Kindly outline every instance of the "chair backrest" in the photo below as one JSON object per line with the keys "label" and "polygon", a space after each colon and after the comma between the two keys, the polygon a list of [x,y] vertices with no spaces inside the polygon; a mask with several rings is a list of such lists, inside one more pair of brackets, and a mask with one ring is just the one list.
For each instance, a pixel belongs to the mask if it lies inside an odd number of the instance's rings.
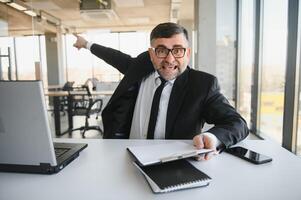
{"label": "chair backrest", "polygon": [[[73,87],[73,90],[68,92],[72,99],[73,97],[73,115],[84,115],[88,117],[93,114],[101,112],[103,104],[103,100],[101,99],[93,99],[93,97],[89,88],[87,85],[83,85],[80,87]],[[81,92],[81,94],[77,94],[77,92]]]}
{"label": "chair backrest", "polygon": [[91,90],[89,86],[87,85],[83,85],[82,88],[86,91],[89,98],[92,98]]}
{"label": "chair backrest", "polygon": [[99,114],[101,112],[103,104],[103,100],[101,99],[97,99],[95,100],[90,104],[89,109],[87,115],[88,113],[88,117],[89,116],[93,114]]}
{"label": "chair backrest", "polygon": [[87,88],[85,88],[81,86],[77,87],[73,87],[72,90],[68,90],[69,97],[72,101],[73,111],[73,115],[85,115],[86,111],[88,108],[91,101],[88,99],[92,98],[90,96],[91,93],[88,92]]}
{"label": "chair backrest", "polygon": [[70,82],[72,81],[67,81],[64,85],[62,89],[64,91],[69,91],[73,89],[73,86],[75,82],[74,81]]}
{"label": "chair backrest", "polygon": [[96,90],[97,83],[99,82],[97,78],[91,78],[87,79],[87,80],[84,84],[84,85],[89,87],[90,91],[95,90]]}

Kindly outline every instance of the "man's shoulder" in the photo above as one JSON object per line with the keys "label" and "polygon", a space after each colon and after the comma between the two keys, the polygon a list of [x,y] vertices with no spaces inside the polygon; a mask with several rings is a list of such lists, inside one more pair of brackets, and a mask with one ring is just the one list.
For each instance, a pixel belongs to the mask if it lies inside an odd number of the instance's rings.
{"label": "man's shoulder", "polygon": [[189,68],[189,72],[191,73],[189,73],[191,78],[198,80],[215,80],[216,78],[215,76],[206,72],[193,69]]}
{"label": "man's shoulder", "polygon": [[137,60],[151,62],[150,57],[148,51],[146,51],[144,52],[139,54],[136,58]]}
{"label": "man's shoulder", "polygon": [[140,54],[135,58],[134,59],[135,64],[133,65],[138,65],[141,69],[141,67],[145,67],[151,69],[153,69],[153,67],[148,51],[146,51]]}
{"label": "man's shoulder", "polygon": [[[188,84],[194,87],[191,87],[197,90],[202,87],[202,91],[206,91],[208,89],[219,89],[219,86],[217,78],[213,75],[206,72],[190,69],[189,72],[189,78]],[[194,86],[199,86],[197,87]]]}

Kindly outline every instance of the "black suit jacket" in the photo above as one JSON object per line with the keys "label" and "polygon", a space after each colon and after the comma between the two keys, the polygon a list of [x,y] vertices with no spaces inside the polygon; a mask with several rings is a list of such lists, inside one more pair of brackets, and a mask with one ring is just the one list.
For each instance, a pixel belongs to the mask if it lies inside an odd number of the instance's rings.
{"label": "black suit jacket", "polygon": [[[221,93],[217,80],[214,76],[204,72],[193,70],[188,67],[175,81],[170,98],[167,113],[165,139],[191,139],[196,135],[200,133],[205,122],[216,126],[207,131],[213,134],[227,147],[238,142],[243,139],[248,135],[248,129],[245,121],[235,110]],[[124,76],[102,113],[102,117],[104,126],[104,138],[129,138],[130,131],[134,108],[136,101],[140,83],[143,78],[154,72],[154,68],[150,60],[148,52],[143,53],[134,58],[117,50],[94,44],[90,47],[92,53],[120,71]]]}

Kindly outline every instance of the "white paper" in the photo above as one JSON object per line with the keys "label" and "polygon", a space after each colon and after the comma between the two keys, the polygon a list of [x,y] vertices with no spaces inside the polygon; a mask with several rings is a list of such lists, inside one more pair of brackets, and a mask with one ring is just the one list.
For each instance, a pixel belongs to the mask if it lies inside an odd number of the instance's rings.
{"label": "white paper", "polygon": [[144,166],[156,163],[165,162],[186,158],[214,151],[211,149],[196,149],[192,144],[188,144],[184,142],[181,142],[177,141],[175,142],[160,144],[151,145],[139,146],[134,146],[128,147],[128,149],[138,160]]}

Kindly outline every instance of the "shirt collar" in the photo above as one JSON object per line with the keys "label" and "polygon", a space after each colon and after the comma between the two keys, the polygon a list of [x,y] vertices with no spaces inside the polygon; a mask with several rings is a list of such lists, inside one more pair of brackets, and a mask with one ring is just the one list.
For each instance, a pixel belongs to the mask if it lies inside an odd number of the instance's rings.
{"label": "shirt collar", "polygon": [[[159,73],[156,71],[155,70],[154,76],[154,80],[156,85],[162,84],[161,83],[161,81],[159,77],[160,77]],[[175,79],[169,80],[165,83],[172,85],[173,85],[173,84],[176,79],[177,78],[173,78]]]}

